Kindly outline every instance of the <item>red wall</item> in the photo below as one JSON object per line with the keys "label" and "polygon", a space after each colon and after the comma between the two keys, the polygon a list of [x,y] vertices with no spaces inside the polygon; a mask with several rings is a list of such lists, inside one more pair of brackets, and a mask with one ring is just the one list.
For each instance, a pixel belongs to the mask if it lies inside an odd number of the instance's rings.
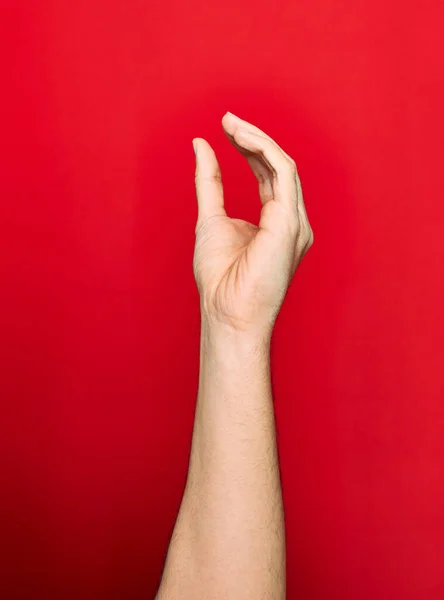
{"label": "red wall", "polygon": [[441,0],[402,0],[285,2],[101,0],[51,1],[2,0],[1,151],[0,179],[1,361],[1,599],[140,599],[153,597],[185,479],[197,382],[199,317],[192,262],[196,210],[192,137],[205,136],[216,148],[223,170],[229,214],[258,221],[260,205],[253,176],[222,133],[220,120],[227,109],[255,123],[274,137],[297,160],[316,242],[299,269],[276,327],[272,356],[288,537],[288,599],[436,600],[444,598],[444,422],[443,354],[444,82],[444,6]]}

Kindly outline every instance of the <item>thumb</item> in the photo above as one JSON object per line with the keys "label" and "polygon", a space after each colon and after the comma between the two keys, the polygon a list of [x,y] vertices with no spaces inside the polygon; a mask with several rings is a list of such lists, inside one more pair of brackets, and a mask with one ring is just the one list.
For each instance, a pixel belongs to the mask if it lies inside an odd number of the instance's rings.
{"label": "thumb", "polygon": [[224,205],[223,187],[220,167],[214,151],[207,141],[201,138],[193,138],[193,145],[196,156],[196,165],[195,178],[196,192],[198,207],[198,218],[196,228],[209,217],[217,215],[222,216],[226,216]]}

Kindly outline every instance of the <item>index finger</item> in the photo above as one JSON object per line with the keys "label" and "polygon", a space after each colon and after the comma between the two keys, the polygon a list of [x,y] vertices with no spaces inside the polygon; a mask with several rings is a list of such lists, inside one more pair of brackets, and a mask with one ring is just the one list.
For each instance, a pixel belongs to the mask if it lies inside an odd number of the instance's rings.
{"label": "index finger", "polygon": [[293,160],[267,135],[256,127],[228,113],[224,117],[222,123],[227,134],[232,141],[243,150],[257,155],[268,169],[270,176],[270,182],[273,189],[273,198],[282,204],[294,214],[297,210],[301,190],[298,181],[298,176],[296,166]]}
{"label": "index finger", "polygon": [[237,116],[230,112],[228,112],[224,115],[223,120],[224,127],[227,131],[227,126],[230,127],[230,121],[235,122],[236,126],[241,128],[252,132],[262,136],[266,138],[271,141],[274,145],[280,149],[283,154],[288,160],[292,161],[291,157],[277,144],[277,142],[262,130],[256,126],[249,122]]}

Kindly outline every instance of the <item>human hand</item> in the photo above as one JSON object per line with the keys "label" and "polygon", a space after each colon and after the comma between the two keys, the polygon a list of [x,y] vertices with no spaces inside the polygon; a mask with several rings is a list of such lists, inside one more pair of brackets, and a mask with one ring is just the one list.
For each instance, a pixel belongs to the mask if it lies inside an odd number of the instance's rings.
{"label": "human hand", "polygon": [[297,266],[313,243],[313,234],[306,212],[300,183],[295,162],[263,131],[227,112],[222,119],[222,125],[229,140],[246,158],[258,181],[262,206],[259,227],[241,219],[231,218],[225,212],[221,172],[215,153],[207,141],[199,137],[192,140],[196,153],[196,173],[195,177],[198,211],[193,269],[201,300],[202,317],[208,322],[226,326],[231,330],[248,332],[260,336],[269,336]]}

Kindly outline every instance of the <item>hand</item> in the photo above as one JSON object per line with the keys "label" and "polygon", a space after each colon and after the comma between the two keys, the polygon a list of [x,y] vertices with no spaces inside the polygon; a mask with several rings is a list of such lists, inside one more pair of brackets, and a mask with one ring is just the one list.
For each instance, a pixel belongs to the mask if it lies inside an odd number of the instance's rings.
{"label": "hand", "polygon": [[269,336],[297,266],[313,243],[313,233],[306,214],[301,187],[295,163],[271,138],[251,124],[227,112],[222,119],[222,125],[229,140],[247,159],[259,183],[259,193],[262,206],[259,226],[226,215],[220,167],[213,149],[203,138],[194,138],[193,143],[196,153],[196,190],[198,205],[198,215],[193,268],[201,300],[202,315],[207,322],[222,324],[234,330]]}

